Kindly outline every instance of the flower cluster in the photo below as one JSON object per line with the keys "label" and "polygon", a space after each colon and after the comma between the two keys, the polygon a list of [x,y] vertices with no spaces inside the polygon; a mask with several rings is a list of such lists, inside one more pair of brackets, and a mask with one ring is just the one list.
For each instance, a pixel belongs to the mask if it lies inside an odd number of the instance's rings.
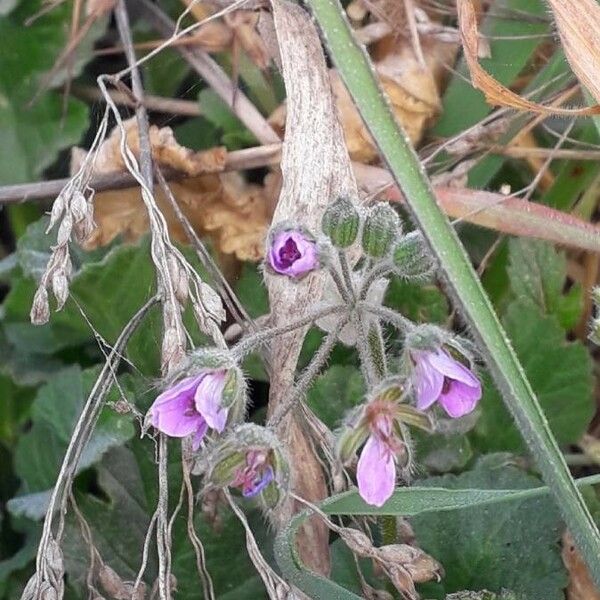
{"label": "flower cluster", "polygon": [[[286,223],[276,225],[268,235],[264,267],[271,273],[296,281],[324,266],[331,276],[322,300],[317,303],[313,321],[337,341],[356,347],[370,391],[364,403],[352,411],[339,432],[337,448],[341,464],[353,465],[356,459],[356,477],[360,496],[370,505],[381,506],[392,496],[398,477],[407,480],[413,467],[410,428],[415,427],[431,432],[438,416],[458,419],[472,412],[481,398],[482,389],[464,345],[440,329],[429,325],[417,326],[408,319],[382,306],[389,276],[418,279],[429,273],[432,265],[421,236],[416,232],[402,233],[402,224],[396,212],[388,204],[378,203],[368,209],[360,208],[348,197],[341,197],[328,208],[322,219],[322,238],[301,227]],[[289,491],[290,467],[283,448],[270,428],[241,422],[246,403],[243,375],[230,355],[217,352],[198,352],[190,356],[186,364],[151,406],[147,419],[155,428],[172,437],[191,437],[193,450],[207,447],[199,462],[207,486],[237,488],[243,497],[257,499],[267,511],[278,505]],[[381,328],[382,320],[404,330],[404,347],[399,371],[391,375]],[[359,241],[362,252],[357,268],[352,267],[344,252]],[[300,400],[310,382],[300,378],[295,392]],[[251,338],[242,341],[239,347],[252,348]],[[323,364],[305,370],[314,376]],[[267,339],[266,332],[257,332],[255,340]],[[281,331],[291,331],[287,323]]]}

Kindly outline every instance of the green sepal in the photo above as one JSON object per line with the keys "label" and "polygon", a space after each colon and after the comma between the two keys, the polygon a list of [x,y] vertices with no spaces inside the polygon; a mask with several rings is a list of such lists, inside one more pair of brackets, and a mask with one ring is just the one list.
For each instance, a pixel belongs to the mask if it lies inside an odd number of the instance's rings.
{"label": "green sepal", "polygon": [[334,246],[340,248],[346,248],[352,245],[357,238],[360,224],[360,217],[354,203],[347,197],[342,196],[337,199],[327,207],[323,215],[321,224],[322,230],[329,238]]}
{"label": "green sepal", "polygon": [[394,209],[385,203],[380,203],[375,205],[368,214],[363,228],[362,241],[362,246],[365,254],[373,258],[381,258],[388,254],[391,249],[393,242],[400,233],[400,220]]}

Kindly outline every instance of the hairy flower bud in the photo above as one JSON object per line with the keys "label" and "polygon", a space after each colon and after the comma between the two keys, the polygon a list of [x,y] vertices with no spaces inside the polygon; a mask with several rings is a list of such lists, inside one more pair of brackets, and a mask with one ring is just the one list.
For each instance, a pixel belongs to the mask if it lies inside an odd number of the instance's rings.
{"label": "hairy flower bud", "polygon": [[392,258],[395,269],[395,273],[407,279],[423,278],[429,274],[433,267],[433,260],[431,256],[428,252],[421,234],[415,231],[408,234],[401,239],[393,249]]}
{"label": "hairy flower bud", "polygon": [[227,486],[239,489],[244,497],[257,497],[265,509],[271,509],[278,505],[288,492],[290,483],[289,463],[277,438],[270,430],[251,423],[247,423],[239,426],[213,448],[208,459],[206,471],[206,482],[210,485],[217,487]]}
{"label": "hairy flower bud", "polygon": [[378,203],[372,207],[367,216],[363,227],[362,240],[362,246],[365,254],[373,258],[380,258],[386,255],[390,250],[393,242],[400,233],[401,230],[399,217],[392,207],[385,203]]}
{"label": "hairy flower bud", "polygon": [[334,246],[340,248],[346,248],[352,245],[355,241],[357,237],[360,223],[360,217],[354,203],[347,197],[341,196],[326,208],[322,218],[322,230],[329,238]]}

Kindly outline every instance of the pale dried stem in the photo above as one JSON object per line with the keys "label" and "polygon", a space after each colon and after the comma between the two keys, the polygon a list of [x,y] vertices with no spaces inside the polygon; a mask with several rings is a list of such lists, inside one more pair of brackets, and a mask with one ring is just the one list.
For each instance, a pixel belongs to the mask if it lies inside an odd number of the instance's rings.
{"label": "pale dried stem", "polygon": [[249,556],[262,579],[269,596],[272,600],[282,600],[289,597],[291,591],[290,587],[270,566],[264,558],[259,548],[245,515],[231,496],[228,490],[224,489],[224,494],[231,508],[243,526],[246,534],[246,545]]}
{"label": "pale dried stem", "polygon": [[183,478],[185,487],[187,494],[187,529],[188,537],[193,546],[196,558],[196,565],[203,589],[203,598],[206,600],[215,600],[214,586],[206,565],[205,553],[203,545],[195,530],[194,521],[194,494],[191,481],[189,466],[184,458],[182,462]]}
{"label": "pale dried stem", "polygon": [[40,591],[39,586],[43,578],[39,575],[46,573],[46,565],[48,545],[53,538],[52,530],[55,514],[58,510],[58,533],[55,540],[59,543],[64,529],[64,520],[66,512],[66,505],[80,457],[87,444],[102,409],[103,401],[111,387],[115,368],[128,341],[147,313],[159,301],[156,296],[148,301],[132,318],[125,327],[116,341],[110,354],[88,397],[76,424],[68,446],[56,481],[45,517],[36,560],[37,584],[33,597],[38,598]]}
{"label": "pale dried stem", "polygon": [[[227,280],[223,275],[211,255],[183,212],[173,194],[160,168],[156,166],[155,171],[157,180],[176,217],[182,226],[189,241],[194,248],[200,261],[209,273],[222,298],[235,320],[243,328],[257,331],[257,327],[254,321],[249,315]],[[214,337],[219,338],[219,346],[226,347],[225,341],[217,327],[218,335],[216,331]]]}

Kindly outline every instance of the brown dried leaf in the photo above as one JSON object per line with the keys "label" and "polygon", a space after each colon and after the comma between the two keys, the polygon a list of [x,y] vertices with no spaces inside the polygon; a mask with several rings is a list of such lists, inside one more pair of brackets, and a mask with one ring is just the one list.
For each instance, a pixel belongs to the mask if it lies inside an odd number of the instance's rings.
{"label": "brown dried leaf", "polygon": [[563,545],[562,554],[563,561],[569,573],[569,582],[566,591],[567,600],[600,600],[600,592],[593,582],[586,565],[575,545],[571,535],[568,531],[565,531],[562,541]]}
{"label": "brown dried leaf", "polygon": [[[168,127],[159,128],[153,124],[149,130],[153,159],[162,167],[173,169],[190,176],[223,171],[227,152],[224,147],[216,147],[206,151],[197,152],[179,145],[174,136],[172,129]],[[94,167],[94,174],[121,172],[126,170],[120,150],[121,134],[119,128],[115,127],[109,136],[99,148],[97,160]],[[124,121],[127,143],[135,155],[139,156],[139,138],[136,117]],[[71,172],[75,171],[78,167],[81,154],[74,153],[72,157]]]}
{"label": "brown dried leaf", "polygon": [[[600,105],[578,109],[566,109],[545,105],[530,101],[520,96],[504,86],[483,69],[478,61],[478,54],[479,38],[476,12],[472,0],[461,0],[457,5],[460,31],[464,54],[470,73],[473,87],[483,92],[488,103],[495,106],[504,106],[530,112],[551,115],[561,115],[580,116],[600,113]],[[561,0],[555,0],[556,5],[562,5]],[[577,6],[577,11],[581,11],[581,7]],[[586,0],[586,2],[594,2],[594,0]]]}
{"label": "brown dried leaf", "polygon": [[596,0],[577,0],[577,2],[567,2],[563,0],[549,0],[555,19],[562,44],[566,55],[572,69],[579,79],[589,90],[596,101],[600,103],[600,6]]}
{"label": "brown dried leaf", "polygon": [[[222,170],[226,154],[225,149],[217,148],[202,152],[195,152],[178,144],[169,128],[160,129],[153,126],[150,130],[153,155],[160,167],[175,169],[193,176],[199,172],[204,174],[172,183],[171,189],[183,212],[199,234],[208,234],[222,253],[234,255],[241,260],[257,261],[262,257],[265,233],[270,221],[271,213],[261,186],[246,183],[240,175],[233,173],[216,174],[211,172]],[[85,243],[86,249],[93,249],[109,243],[120,234],[126,242],[134,242],[148,231],[148,219],[138,187],[129,189],[99,192],[94,196],[94,220],[97,226]],[[94,174],[124,172],[125,168],[119,149],[120,137],[118,130],[114,130],[100,148]],[[185,233],[161,190],[157,188],[155,192],[157,202],[166,219],[171,236],[177,241],[188,242]],[[134,153],[139,153],[139,141],[135,121],[126,121],[127,141]],[[72,170],[77,169],[86,153],[74,148],[72,155]]]}
{"label": "brown dried leaf", "polygon": [[[381,41],[374,50],[376,59],[375,66],[381,84],[389,99],[394,112],[414,144],[418,144],[427,128],[431,125],[439,113],[441,106],[439,93],[444,64],[452,63],[456,49],[456,45],[433,39],[423,41],[422,45],[427,68],[422,68],[415,56],[409,41],[389,37]],[[351,159],[363,163],[371,163],[378,159],[378,151],[341,79],[335,70],[330,70],[330,79],[347,146]],[[285,121],[285,106],[280,106],[271,116],[269,121],[279,133],[283,130]]]}

